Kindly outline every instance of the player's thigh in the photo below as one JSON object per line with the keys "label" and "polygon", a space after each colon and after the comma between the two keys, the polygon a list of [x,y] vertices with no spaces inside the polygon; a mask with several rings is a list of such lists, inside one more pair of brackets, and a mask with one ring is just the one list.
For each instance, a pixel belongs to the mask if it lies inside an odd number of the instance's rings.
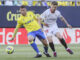
{"label": "player's thigh", "polygon": [[38,39],[43,43],[43,45],[47,46],[45,45],[47,45],[47,41],[44,33],[42,30],[39,30],[37,34]]}
{"label": "player's thigh", "polygon": [[61,34],[58,32],[54,35],[59,39],[62,39],[63,38]]}
{"label": "player's thigh", "polygon": [[54,31],[50,28],[46,28],[48,29],[45,29],[45,34],[47,38],[48,42],[53,42],[52,38],[53,34],[52,32]]}
{"label": "player's thigh", "polygon": [[59,29],[56,23],[53,27],[53,34],[59,39],[63,38],[62,37],[60,33],[59,34]]}
{"label": "player's thigh", "polygon": [[37,36],[39,40],[45,40],[46,38],[44,32],[41,30],[39,30],[36,35]]}

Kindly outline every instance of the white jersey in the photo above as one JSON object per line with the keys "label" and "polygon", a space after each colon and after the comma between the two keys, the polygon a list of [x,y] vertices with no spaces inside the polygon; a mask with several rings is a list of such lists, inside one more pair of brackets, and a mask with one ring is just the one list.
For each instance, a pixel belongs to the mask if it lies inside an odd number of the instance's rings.
{"label": "white jersey", "polygon": [[[50,36],[54,34],[55,36],[58,31],[59,33],[59,29],[56,22],[58,18],[61,18],[62,17],[61,13],[57,10],[53,13],[52,14],[50,9],[48,9],[42,13],[40,17],[45,20],[43,21],[50,26],[48,27],[44,26],[44,30],[47,36]],[[46,31],[47,31],[47,32],[46,33]]]}
{"label": "white jersey", "polygon": [[58,18],[62,17],[61,13],[57,10],[53,13],[52,14],[50,9],[48,9],[42,13],[40,17],[43,18],[45,23],[49,25],[52,25],[56,23],[57,19]]}

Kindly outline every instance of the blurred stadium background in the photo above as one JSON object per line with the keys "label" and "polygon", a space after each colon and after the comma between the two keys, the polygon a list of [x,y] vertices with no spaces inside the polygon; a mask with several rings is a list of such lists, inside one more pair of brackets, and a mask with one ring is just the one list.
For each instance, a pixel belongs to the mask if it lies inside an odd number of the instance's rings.
{"label": "blurred stadium background", "polygon": [[[57,1],[58,2],[59,6],[80,6],[80,0],[0,0],[0,4],[1,6],[21,6],[21,5],[25,5],[25,6],[46,6],[47,3],[48,6],[50,6],[51,1]],[[9,3],[9,4],[8,4]],[[45,3],[46,3],[46,4]]]}
{"label": "blurred stadium background", "polygon": [[[47,60],[73,60],[77,59],[75,60],[80,60],[80,0],[4,0],[0,0],[0,60],[39,60],[34,58],[33,58],[36,54],[30,46],[27,38],[27,33],[23,27],[19,29],[19,30],[14,40],[15,41],[10,41],[10,42],[8,41],[12,36],[14,29],[16,25],[17,18],[20,17],[19,7],[22,5],[25,5],[27,9],[30,14],[31,17],[34,13],[36,17],[40,16],[41,13],[50,7],[50,5],[51,1],[57,1],[58,3],[58,7],[59,5],[58,9],[62,14],[68,21],[73,27],[72,29],[68,29],[64,23],[62,23],[58,18],[58,21],[57,22],[60,29],[60,32],[65,39],[70,48],[73,50],[74,54],[75,55],[69,55],[65,50],[62,45],[61,46],[59,42],[53,35],[53,40],[55,44],[56,49],[58,54],[58,56],[59,57],[55,58],[53,56],[50,58],[46,58],[43,54],[43,57],[38,59],[42,60],[40,59]],[[8,55],[5,51],[6,47],[8,46],[11,45],[15,48],[15,52],[12,54]],[[42,53],[43,53],[43,47],[41,43],[38,39],[36,39],[36,43],[37,43],[39,48]],[[52,52],[50,48],[49,47],[49,51],[52,56]]]}

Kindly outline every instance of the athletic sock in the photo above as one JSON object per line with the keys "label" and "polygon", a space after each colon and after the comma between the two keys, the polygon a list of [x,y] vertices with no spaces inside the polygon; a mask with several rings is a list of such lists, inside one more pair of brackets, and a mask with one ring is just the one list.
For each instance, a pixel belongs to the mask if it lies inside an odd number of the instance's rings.
{"label": "athletic sock", "polygon": [[46,46],[45,45],[44,50],[47,54],[48,52],[48,47]]}
{"label": "athletic sock", "polygon": [[52,42],[50,43],[49,44],[49,45],[53,52],[55,52],[55,48],[53,42]]}
{"label": "athletic sock", "polygon": [[61,44],[67,49],[68,48],[66,43],[64,39],[62,39],[64,38],[60,39]]}
{"label": "athletic sock", "polygon": [[35,42],[32,42],[31,45],[32,47],[36,52],[38,55],[40,52]]}

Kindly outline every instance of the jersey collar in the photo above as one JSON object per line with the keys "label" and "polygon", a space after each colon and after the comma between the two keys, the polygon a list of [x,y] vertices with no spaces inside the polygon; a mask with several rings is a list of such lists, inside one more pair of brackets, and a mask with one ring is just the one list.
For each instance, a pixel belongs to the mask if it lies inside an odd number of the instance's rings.
{"label": "jersey collar", "polygon": [[27,17],[27,14],[26,16],[20,15],[23,17]]}

